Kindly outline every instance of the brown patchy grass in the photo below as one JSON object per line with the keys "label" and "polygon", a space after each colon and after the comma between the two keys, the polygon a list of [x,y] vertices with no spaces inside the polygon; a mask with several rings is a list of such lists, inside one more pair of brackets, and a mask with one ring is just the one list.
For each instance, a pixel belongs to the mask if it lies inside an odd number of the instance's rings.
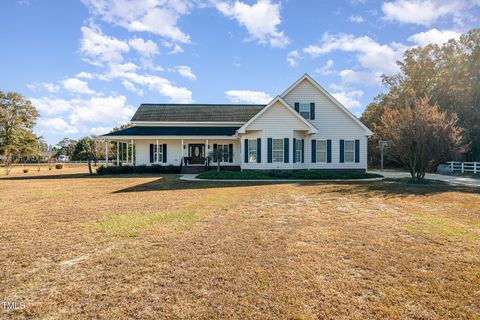
{"label": "brown patchy grass", "polygon": [[108,177],[88,177],[85,166],[44,172],[14,173],[9,177],[0,178],[0,241],[0,300],[25,302],[26,308],[12,311],[0,310],[0,317],[19,318],[81,319],[86,318],[192,318],[215,319],[231,318],[304,319],[328,318],[425,319],[480,318],[480,195],[478,190],[434,184],[414,185],[393,181],[361,183],[268,183],[186,182],[177,180],[176,176],[132,175]]}

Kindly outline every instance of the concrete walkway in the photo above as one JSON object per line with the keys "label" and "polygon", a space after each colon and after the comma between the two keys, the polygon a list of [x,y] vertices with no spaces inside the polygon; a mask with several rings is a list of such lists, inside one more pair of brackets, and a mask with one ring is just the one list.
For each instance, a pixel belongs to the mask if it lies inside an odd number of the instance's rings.
{"label": "concrete walkway", "polygon": [[[427,173],[425,177],[426,179],[442,181],[454,185],[467,186],[480,187],[480,178],[465,177],[453,175],[445,175],[434,173]],[[370,173],[375,173],[383,175],[386,178],[410,178],[410,174],[404,171],[390,170],[378,171],[380,170],[369,170]]]}

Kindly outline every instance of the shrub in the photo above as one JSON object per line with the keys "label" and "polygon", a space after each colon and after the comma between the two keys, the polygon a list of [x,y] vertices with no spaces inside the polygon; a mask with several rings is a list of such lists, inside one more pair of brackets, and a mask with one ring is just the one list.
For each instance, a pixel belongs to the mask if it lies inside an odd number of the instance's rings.
{"label": "shrub", "polygon": [[158,165],[154,165],[148,166],[144,165],[134,166],[112,166],[106,167],[103,165],[96,169],[99,175],[118,174],[131,174],[136,173],[134,174],[145,173],[180,173],[180,167],[171,165],[164,166]]}
{"label": "shrub", "polygon": [[55,167],[57,169],[63,169],[63,164],[56,164]]}
{"label": "shrub", "polygon": [[29,171],[29,169],[25,168],[23,170],[24,173],[28,173]]}

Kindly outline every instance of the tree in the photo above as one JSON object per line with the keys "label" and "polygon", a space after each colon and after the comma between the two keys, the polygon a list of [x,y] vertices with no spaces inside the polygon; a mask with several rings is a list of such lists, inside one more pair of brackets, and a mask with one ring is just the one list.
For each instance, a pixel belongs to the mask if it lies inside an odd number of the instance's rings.
{"label": "tree", "polygon": [[[368,105],[362,116],[362,120],[369,128],[374,128],[378,125],[383,114],[387,108],[401,108],[410,107],[416,103],[417,97],[430,97],[430,102],[438,106],[439,110],[458,117],[458,125],[464,129],[464,137],[468,145],[463,156],[466,161],[480,161],[480,29],[473,29],[456,40],[453,39],[441,46],[431,45],[416,48],[406,51],[402,61],[397,62],[400,68],[400,73],[392,76],[383,76],[383,83],[387,88],[389,92],[377,96],[373,102]],[[370,160],[378,160],[374,157],[377,153],[375,149],[378,145],[375,134],[369,146],[369,153],[373,156]]]}
{"label": "tree", "polygon": [[208,157],[208,161],[212,160],[213,159],[214,163],[216,160],[217,166],[217,172],[219,172],[221,168],[220,163],[221,165],[221,161],[223,154],[221,150],[222,149],[217,148],[209,152]]}
{"label": "tree", "polygon": [[32,155],[36,149],[37,139],[32,130],[38,117],[38,112],[31,102],[18,93],[12,92],[5,93],[0,90],[0,153],[3,157],[7,175],[14,161],[23,156]]}
{"label": "tree", "polygon": [[89,172],[91,175],[93,174],[91,166],[91,162],[95,157],[96,146],[95,145],[95,140],[90,137],[84,137],[78,141],[76,148],[76,152],[78,156],[84,159],[87,159]]}
{"label": "tree", "polygon": [[74,139],[66,138],[64,138],[56,144],[57,148],[58,154],[64,155],[68,157],[68,158],[72,158],[76,145],[78,141]]}
{"label": "tree", "polygon": [[387,151],[392,159],[407,169],[410,173],[413,181],[418,181],[423,179],[427,171],[435,170],[438,165],[454,158],[464,151],[466,146],[463,144],[462,129],[456,126],[457,118],[453,113],[449,115],[445,112],[441,112],[436,105],[430,105],[428,97],[415,102],[413,106],[407,106],[403,108],[387,108],[381,117],[380,123],[375,129],[381,140],[388,140],[392,142],[392,146]]}

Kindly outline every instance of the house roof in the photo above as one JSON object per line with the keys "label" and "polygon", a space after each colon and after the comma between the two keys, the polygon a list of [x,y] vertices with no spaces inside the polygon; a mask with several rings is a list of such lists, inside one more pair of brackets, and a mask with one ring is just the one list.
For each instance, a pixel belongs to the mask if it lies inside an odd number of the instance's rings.
{"label": "house roof", "polygon": [[112,132],[103,135],[107,137],[124,136],[188,136],[234,136],[239,127],[202,126],[134,126],[125,129]]}
{"label": "house roof", "polygon": [[141,104],[131,120],[133,122],[239,122],[243,123],[247,121],[265,107],[265,105],[239,104]]}

